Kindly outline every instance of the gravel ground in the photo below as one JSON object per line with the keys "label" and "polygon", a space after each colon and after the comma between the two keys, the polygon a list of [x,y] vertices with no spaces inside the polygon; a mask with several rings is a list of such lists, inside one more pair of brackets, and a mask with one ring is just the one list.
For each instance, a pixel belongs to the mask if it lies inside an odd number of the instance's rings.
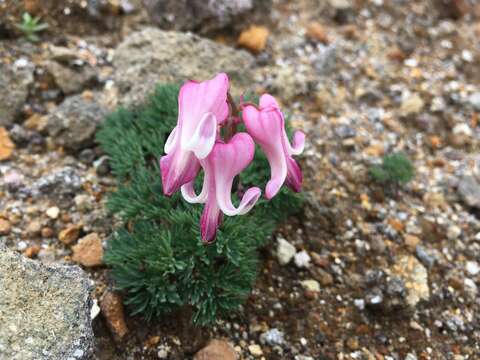
{"label": "gravel ground", "polygon": [[[101,114],[113,110],[120,97],[113,64],[115,47],[130,33],[152,23],[140,2],[105,1],[111,5],[96,15],[88,11],[94,2],[74,2],[59,7],[55,2],[27,1],[23,5],[41,3],[37,10],[51,26],[38,44],[26,43],[11,29],[22,8],[0,0],[0,25],[0,54],[2,67],[0,110],[0,185],[0,235],[8,247],[46,264],[79,263],[94,281],[92,317],[99,359],[235,359],[353,359],[413,360],[418,359],[480,359],[480,168],[478,115],[480,111],[480,6],[469,0],[387,1],[378,0],[274,1],[268,12],[256,13],[215,32],[205,32],[213,40],[235,48],[240,31],[252,24],[264,27],[251,29],[255,41],[239,43],[252,53],[251,88],[273,92],[290,115],[294,125],[306,131],[308,142],[302,161],[307,199],[303,215],[289,220],[277,232],[274,243],[262,250],[263,263],[256,287],[242,310],[209,329],[193,329],[183,320],[186,314],[175,314],[147,326],[141,318],[128,316],[101,259],[107,237],[116,223],[104,211],[105,193],[114,187],[106,159],[91,141]],[[415,179],[398,190],[374,184],[367,173],[371,166],[381,163],[382,155],[402,151],[415,164]],[[113,6],[119,3],[133,5],[134,11]],[[71,19],[64,8],[73,9]]]}

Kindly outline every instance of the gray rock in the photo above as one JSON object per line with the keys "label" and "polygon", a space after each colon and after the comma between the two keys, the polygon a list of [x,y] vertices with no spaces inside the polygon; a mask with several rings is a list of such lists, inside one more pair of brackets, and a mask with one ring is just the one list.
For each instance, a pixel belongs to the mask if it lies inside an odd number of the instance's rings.
{"label": "gray rock", "polygon": [[421,245],[417,245],[415,249],[415,254],[418,259],[422,264],[428,268],[431,268],[435,263],[435,257],[429,253],[426,248]]}
{"label": "gray rock", "polygon": [[253,9],[255,0],[156,0],[144,0],[144,3],[147,8],[151,18],[155,23],[163,28],[168,28],[178,30],[199,30],[203,32],[221,29],[231,24],[235,17],[245,14]]}
{"label": "gray rock", "polygon": [[79,150],[85,147],[92,145],[94,140],[94,136],[97,126],[104,118],[106,114],[106,109],[94,100],[87,100],[83,97],[79,95],[69,97],[48,115],[47,132],[53,139],[57,145],[62,146],[70,150]]}
{"label": "gray rock", "polygon": [[480,92],[476,92],[476,93],[471,94],[468,99],[468,100],[470,104],[476,111],[480,111]]}
{"label": "gray rock", "polygon": [[70,67],[71,66],[62,65],[55,61],[48,61],[44,64],[46,69],[54,78],[55,82],[64,94],[69,94],[78,93],[96,82],[97,76],[96,71],[90,65]]}
{"label": "gray rock", "polygon": [[480,208],[480,183],[475,177],[471,176],[464,176],[461,180],[458,187],[458,191],[464,202],[469,206],[473,207]]}
{"label": "gray rock", "polygon": [[58,266],[47,267],[38,262],[30,260],[0,245],[0,324],[0,358],[5,359],[19,360],[24,359],[67,359],[78,360],[91,358],[94,338],[90,318],[91,298],[90,300],[91,283],[87,276],[78,266]]}
{"label": "gray rock", "polygon": [[169,32],[151,28],[146,28],[129,36],[120,44],[115,52],[113,62],[116,69],[115,74],[115,80],[119,89],[119,103],[128,106],[137,105],[144,101],[146,95],[150,93],[158,83],[182,83],[189,79],[203,80],[211,78],[218,72],[225,72],[229,75],[233,92],[242,93],[252,82],[252,75],[250,69],[254,63],[253,57],[244,51],[231,48],[200,37],[190,33]]}
{"label": "gray rock", "polygon": [[48,175],[40,178],[28,187],[21,190],[28,196],[32,196],[34,198],[45,196],[55,201],[58,206],[62,208],[66,208],[72,205],[74,196],[78,193],[81,188],[82,182],[82,176],[77,169],[68,166],[63,168],[53,171]]}
{"label": "gray rock", "polygon": [[0,126],[9,126],[14,122],[15,116],[19,113],[27,99],[29,87],[33,82],[33,66],[29,65],[20,67],[13,65],[4,64],[0,62],[0,89],[5,89],[9,91],[2,91],[2,96],[0,96]]}
{"label": "gray rock", "polygon": [[260,335],[260,342],[269,344],[271,346],[279,345],[283,345],[285,343],[284,334],[284,333],[276,328],[272,328]]}

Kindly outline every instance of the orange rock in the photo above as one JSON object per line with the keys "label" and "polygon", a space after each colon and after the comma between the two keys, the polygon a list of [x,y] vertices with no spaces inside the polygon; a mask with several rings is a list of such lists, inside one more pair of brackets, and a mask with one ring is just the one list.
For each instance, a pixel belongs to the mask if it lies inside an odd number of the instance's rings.
{"label": "orange rock", "polygon": [[7,235],[9,234],[11,230],[11,226],[9,221],[5,219],[1,218],[0,219],[0,235]]}
{"label": "orange rock", "polygon": [[231,345],[227,342],[222,340],[218,340],[214,339],[214,340],[210,341],[208,345],[197,353],[194,357],[194,360],[235,360],[237,357],[235,351]]}
{"label": "orange rock", "polygon": [[40,250],[40,246],[36,245],[32,245],[34,246],[27,247],[24,252],[24,255],[29,258],[34,258],[38,254]]}
{"label": "orange rock", "polygon": [[11,156],[15,147],[14,143],[11,140],[7,131],[4,127],[0,127],[0,161],[9,159]]}
{"label": "orange rock", "polygon": [[252,25],[247,30],[242,31],[238,39],[238,45],[247,49],[254,53],[259,53],[265,48],[269,34],[269,30],[264,26],[260,26]]}
{"label": "orange rock", "polygon": [[421,240],[421,239],[416,236],[407,234],[404,238],[405,245],[406,245],[409,251],[414,252],[418,244],[420,244]]}
{"label": "orange rock", "polygon": [[42,1],[36,0],[24,0],[23,3],[25,11],[31,14],[37,14],[41,8],[42,7],[41,2]]}
{"label": "orange rock", "polygon": [[306,36],[312,40],[316,40],[324,44],[329,44],[329,41],[330,42],[328,37],[326,28],[324,26],[317,22],[311,22],[307,27],[306,32]]}
{"label": "orange rock", "polygon": [[70,245],[72,244],[79,238],[80,232],[81,227],[77,225],[70,225],[59,233],[58,238],[60,241],[66,245]]}
{"label": "orange rock", "polygon": [[405,225],[403,223],[396,219],[389,219],[388,221],[389,225],[393,227],[395,230],[399,231],[403,231],[405,227]]}
{"label": "orange rock", "polygon": [[434,148],[439,148],[441,144],[441,139],[437,136],[431,136],[430,139],[430,143],[433,149]]}
{"label": "orange rock", "polygon": [[368,147],[364,150],[364,153],[369,156],[380,156],[384,154],[385,150],[383,145],[379,143],[380,144],[375,144]]}
{"label": "orange rock", "polygon": [[120,340],[128,333],[128,329],[125,320],[123,303],[120,295],[114,292],[107,291],[102,298],[100,302],[100,306],[102,313],[107,321],[108,326],[116,338]]}
{"label": "orange rock", "polygon": [[102,265],[103,261],[103,249],[100,237],[95,233],[91,233],[78,241],[78,244],[72,247],[73,253],[72,260],[86,267],[92,267]]}

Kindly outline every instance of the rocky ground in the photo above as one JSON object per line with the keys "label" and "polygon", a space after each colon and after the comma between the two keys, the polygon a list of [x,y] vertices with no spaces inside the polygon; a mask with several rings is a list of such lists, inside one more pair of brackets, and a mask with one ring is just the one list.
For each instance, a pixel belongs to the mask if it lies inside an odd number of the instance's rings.
{"label": "rocky ground", "polygon": [[[480,359],[480,152],[480,69],[480,7],[472,0],[385,1],[381,0],[220,1],[203,2],[169,1],[94,1],[0,1],[0,237],[6,246],[0,259],[0,323],[9,325],[0,330],[0,358],[12,358],[16,349],[44,359],[187,359],[378,359]],[[304,214],[282,225],[271,245],[262,251],[263,265],[254,291],[240,312],[220,321],[213,329],[192,329],[178,313],[147,326],[141,318],[129,316],[102,262],[103,248],[115,222],[104,210],[105,195],[113,186],[107,159],[93,141],[98,123],[119,104],[130,106],[139,103],[157,82],[179,82],[189,78],[204,79],[219,71],[229,72],[236,90],[268,91],[277,96],[295,125],[307,132],[308,145],[303,157],[306,200]],[[416,178],[397,192],[373,183],[367,169],[381,162],[382,155],[402,150],[414,163]],[[24,9],[41,16],[49,25],[38,43],[28,43],[14,27]],[[44,291],[43,301],[12,300],[12,289],[29,295]],[[30,338],[25,329],[36,327],[30,324],[43,324],[43,335]],[[76,297],[65,291],[66,279],[79,272],[73,287]],[[93,326],[94,340],[84,311],[88,307]],[[79,269],[70,265],[79,264],[94,283],[89,283]],[[64,350],[46,348],[50,340]],[[12,285],[12,272],[18,272],[19,281]],[[23,260],[10,250],[35,260]]]}

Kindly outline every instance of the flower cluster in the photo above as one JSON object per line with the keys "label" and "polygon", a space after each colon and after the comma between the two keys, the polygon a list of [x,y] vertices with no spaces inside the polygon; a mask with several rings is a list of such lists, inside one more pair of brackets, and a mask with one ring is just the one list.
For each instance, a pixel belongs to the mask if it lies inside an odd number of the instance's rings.
{"label": "flower cluster", "polygon": [[[303,179],[301,169],[291,155],[298,155],[303,151],[305,136],[301,131],[295,132],[292,145],[287,137],[284,118],[277,102],[271,95],[265,94],[261,96],[259,106],[249,103],[240,103],[241,117],[229,93],[229,80],[227,74],[221,73],[212,79],[202,82],[188,81],[181,87],[178,100],[179,108],[177,125],[172,131],[165,144],[165,155],[160,158],[160,165],[164,194],[169,196],[180,189],[185,200],[190,203],[205,203],[204,209],[200,220],[202,240],[207,243],[213,241],[224,214],[230,216],[245,214],[253,207],[261,195],[260,187],[251,187],[245,191],[237,208],[232,202],[231,195],[235,177],[241,173],[253,160],[256,142],[261,148],[267,157],[271,170],[271,177],[266,186],[265,197],[270,200],[277,194],[284,183],[298,193]],[[200,194],[196,194],[194,187],[195,180],[202,168],[204,173],[203,186]],[[236,132],[237,126],[243,120],[247,132]]]}

